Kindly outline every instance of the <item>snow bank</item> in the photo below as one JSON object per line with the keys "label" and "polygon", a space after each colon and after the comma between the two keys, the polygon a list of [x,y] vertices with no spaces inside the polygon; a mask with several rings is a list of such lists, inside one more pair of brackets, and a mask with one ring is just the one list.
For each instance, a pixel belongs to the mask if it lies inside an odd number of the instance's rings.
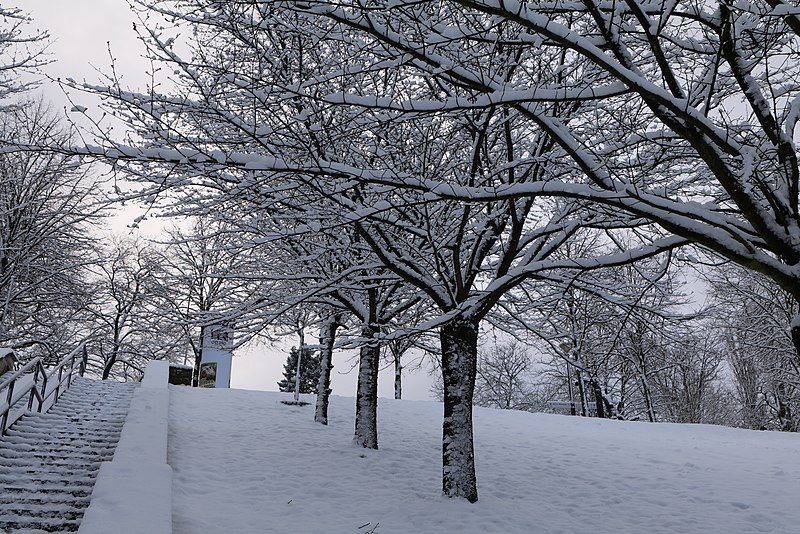
{"label": "snow bank", "polygon": [[141,383],[142,388],[149,389],[167,389],[168,387],[169,368],[170,364],[166,361],[150,361],[147,366],[146,371]]}
{"label": "snow bank", "polygon": [[474,505],[441,497],[441,403],[379,399],[379,451],[352,447],[354,398],[331,397],[329,427],[313,423],[313,406],[296,407],[280,404],[287,394],[173,387],[171,391],[169,462],[173,469],[174,534],[284,533],[303,534],[399,534],[575,533],[614,534],[796,532],[800,521],[800,435],[742,430],[704,425],[651,424],[483,409],[475,409],[475,449],[480,500]]}
{"label": "snow bank", "polygon": [[84,534],[172,534],[172,470],[167,463],[167,442],[169,413],[168,362],[152,361],[148,365],[140,387],[136,390],[112,461],[102,464],[93,490],[90,504],[80,526],[79,533]]}

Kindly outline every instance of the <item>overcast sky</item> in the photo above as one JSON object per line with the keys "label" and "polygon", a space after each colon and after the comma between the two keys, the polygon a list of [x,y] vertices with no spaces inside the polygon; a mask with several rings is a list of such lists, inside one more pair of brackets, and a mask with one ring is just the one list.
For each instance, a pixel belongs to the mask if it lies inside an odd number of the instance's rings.
{"label": "overcast sky", "polygon": [[[131,87],[144,87],[147,82],[146,71],[150,64],[142,58],[143,49],[133,29],[134,18],[125,0],[16,0],[15,5],[31,15],[33,21],[30,28],[47,30],[52,38],[49,48],[51,63],[42,70],[51,78],[70,78],[91,83],[101,83],[102,75],[96,71],[110,72],[109,45],[115,61],[117,73],[122,76],[123,83]],[[285,361],[286,348],[296,344],[297,340],[287,339],[284,348],[252,347],[239,353],[233,363],[232,386],[249,389],[275,390]],[[355,396],[356,370],[351,371],[353,353],[339,354],[334,357],[333,390],[336,395]],[[404,397],[410,399],[429,399],[430,379],[424,370],[408,375],[404,384]],[[45,81],[42,88],[44,95],[58,109],[69,108],[68,101],[58,84]],[[379,383],[379,396],[393,397],[393,371],[388,368],[381,372]],[[85,95],[73,94],[74,102],[92,108],[92,102]],[[309,332],[306,339],[314,339],[316,332]]]}
{"label": "overcast sky", "polygon": [[[143,75],[148,63],[141,58],[141,47],[133,30],[133,16],[124,0],[16,0],[16,5],[33,17],[32,28],[47,30],[51,36],[51,43],[48,49],[52,62],[42,70],[51,77],[70,77],[96,83],[102,79],[96,68],[108,73],[111,63],[108,51],[109,45],[129,85],[143,84],[147,78]],[[57,86],[46,84],[44,92],[60,106],[65,105],[65,100]]]}

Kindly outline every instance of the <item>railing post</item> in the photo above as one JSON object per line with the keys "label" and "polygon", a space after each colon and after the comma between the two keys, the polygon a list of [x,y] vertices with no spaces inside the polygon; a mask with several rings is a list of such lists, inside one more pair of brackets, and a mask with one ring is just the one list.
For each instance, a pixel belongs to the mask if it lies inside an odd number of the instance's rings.
{"label": "railing post", "polygon": [[43,377],[41,394],[39,398],[39,402],[37,412],[41,413],[43,408],[44,400],[47,393],[48,377],[47,373],[43,366],[40,360],[36,368],[40,368]]}
{"label": "railing post", "polygon": [[12,402],[14,387],[16,383],[16,379],[10,382],[8,388],[7,399],[7,403],[8,407],[3,415],[2,424],[0,427],[0,435],[5,435],[8,418],[10,412],[12,408]]}
{"label": "railing post", "polygon": [[88,365],[88,351],[85,342],[82,347],[82,358],[80,364],[79,370],[79,374],[82,378],[84,376],[86,369]]}
{"label": "railing post", "polygon": [[62,382],[63,372],[63,366],[60,366],[59,369],[57,381],[57,384],[55,388],[53,400],[53,404],[54,404],[58,401],[60,388]]}
{"label": "railing post", "polygon": [[70,358],[70,368],[67,379],[67,388],[68,390],[71,385],[72,375],[74,371],[75,363],[75,352],[73,352]]}
{"label": "railing post", "polygon": [[34,371],[33,382],[31,389],[29,397],[28,406],[28,412],[32,411],[37,385],[39,379],[40,371],[40,367],[37,365]]}
{"label": "railing post", "polygon": [[70,367],[69,374],[67,378],[67,390],[71,385],[72,379],[76,369],[75,370],[76,357],[78,353],[77,349],[73,351],[70,359]]}

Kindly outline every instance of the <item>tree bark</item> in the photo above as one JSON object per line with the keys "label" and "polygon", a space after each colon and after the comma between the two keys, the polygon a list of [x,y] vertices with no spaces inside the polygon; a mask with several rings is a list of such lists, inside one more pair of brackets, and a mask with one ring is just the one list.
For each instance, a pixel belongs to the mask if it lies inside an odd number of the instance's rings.
{"label": "tree bark", "polygon": [[[795,350],[798,362],[800,362],[800,314],[796,314],[792,320],[790,328],[791,336]],[[795,300],[800,303],[800,298],[796,298]]]}
{"label": "tree bark", "polygon": [[295,381],[293,398],[295,403],[299,402],[302,362],[305,348],[304,337],[304,324],[303,327],[298,327],[299,345],[295,375]]}
{"label": "tree bark", "polygon": [[331,393],[330,382],[331,372],[333,367],[332,360],[332,354],[335,340],[336,330],[340,325],[337,316],[326,321],[322,326],[320,330],[320,374],[317,391],[318,391],[315,412],[315,421],[324,425],[328,425],[328,414],[329,398]]}
{"label": "tree bark", "polygon": [[651,393],[647,376],[646,369],[643,368],[641,371],[641,380],[642,392],[645,402],[648,419],[649,422],[656,422],[656,417],[655,410],[653,405]]}
{"label": "tree bark", "polygon": [[109,378],[111,369],[116,362],[116,356],[117,352],[118,351],[114,350],[110,358],[105,362],[103,370],[101,377],[102,380],[106,380]]}
{"label": "tree bark", "polygon": [[203,348],[205,333],[207,327],[203,324],[200,328],[199,341],[198,347],[195,353],[195,357],[193,374],[192,387],[199,387],[199,379],[200,371],[202,360],[203,352]]}
{"label": "tree bark", "polygon": [[120,344],[117,340],[115,335],[115,338],[111,354],[104,364],[103,372],[100,379],[105,380],[109,379],[110,373],[117,360],[120,349]]}
{"label": "tree bark", "polygon": [[474,455],[472,409],[477,363],[477,349],[478,321],[456,319],[440,327],[440,338],[442,354],[442,370],[444,389],[443,446],[443,494],[449,497],[461,497],[473,503],[478,500]]}
{"label": "tree bark", "polygon": [[401,355],[397,353],[394,356],[394,398],[399,401],[402,397],[402,374]]}
{"label": "tree bark", "polygon": [[584,381],[580,369],[576,367],[576,374],[580,400],[581,404],[581,416],[586,417],[588,416],[588,409]]}
{"label": "tree bark", "polygon": [[642,391],[643,398],[645,402],[646,409],[649,422],[656,422],[656,417],[655,410],[653,405],[649,382],[647,375],[648,373],[645,356],[641,348],[637,352],[637,357],[638,361],[637,364]]}
{"label": "tree bark", "polygon": [[596,415],[599,418],[603,418],[610,417],[610,413],[606,416],[605,401],[602,391],[598,381],[596,379],[592,379],[590,383],[591,383],[595,399]]}
{"label": "tree bark", "polygon": [[[354,442],[361,447],[374,449],[378,449],[377,424],[377,388],[380,353],[380,345],[363,345],[360,350],[360,356],[357,395],[356,400],[356,413]],[[365,339],[371,339],[378,330],[370,325],[364,325],[360,335]]]}
{"label": "tree bark", "polygon": [[778,405],[777,415],[780,425],[781,430],[787,432],[796,431],[794,424],[791,405],[786,402],[786,384],[782,383],[778,385],[776,393],[776,401]]}

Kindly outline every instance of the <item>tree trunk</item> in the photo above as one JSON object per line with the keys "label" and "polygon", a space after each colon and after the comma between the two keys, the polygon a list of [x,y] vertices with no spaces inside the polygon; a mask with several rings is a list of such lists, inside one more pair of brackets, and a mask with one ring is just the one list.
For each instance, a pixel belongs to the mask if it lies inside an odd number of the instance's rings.
{"label": "tree trunk", "polygon": [[202,361],[203,352],[203,348],[206,326],[202,325],[200,328],[200,341],[195,352],[195,357],[193,374],[192,387],[199,387],[199,381],[200,369]]}
{"label": "tree trunk", "polygon": [[[791,336],[795,350],[796,354],[797,361],[800,362],[800,314],[796,314],[791,323]],[[800,298],[796,299],[800,304]]]}
{"label": "tree trunk", "polygon": [[106,380],[110,377],[110,373],[117,360],[120,349],[120,345],[115,339],[112,351],[109,357],[105,362],[103,370],[101,377],[102,380]]}
{"label": "tree trunk", "polygon": [[627,381],[623,375],[620,381],[620,392],[619,401],[616,406],[617,413],[617,417],[621,418],[625,417],[626,400],[627,388]]}
{"label": "tree trunk", "polygon": [[637,354],[638,361],[637,364],[638,370],[640,374],[640,383],[641,385],[643,398],[645,402],[646,410],[649,422],[656,422],[656,417],[655,410],[653,405],[649,381],[647,377],[648,369],[647,371],[645,356],[641,349]]}
{"label": "tree trunk", "polygon": [[778,385],[776,393],[776,401],[778,405],[777,415],[780,425],[781,430],[789,432],[791,431],[795,431],[792,411],[790,406],[785,400],[787,396],[786,391],[786,385],[782,383]]}
{"label": "tree trunk", "polygon": [[572,377],[571,364],[567,360],[566,371],[566,379],[568,391],[569,400],[570,404],[570,415],[576,417],[577,413],[575,405]]}
{"label": "tree trunk", "polygon": [[[378,449],[377,426],[377,388],[380,353],[380,345],[363,345],[360,350],[359,371],[356,404],[356,414],[354,442],[361,447],[374,449]],[[378,330],[366,324],[362,329],[361,336],[365,339],[371,339]]]}
{"label": "tree trunk", "polygon": [[394,398],[399,401],[402,397],[402,374],[401,355],[396,353],[394,356],[394,367],[395,371],[394,378]]}
{"label": "tree trunk", "polygon": [[581,405],[581,416],[586,417],[588,416],[588,408],[585,387],[584,380],[581,373],[580,369],[576,367],[576,371],[577,383]]}
{"label": "tree trunk", "polygon": [[105,363],[101,377],[102,380],[106,380],[109,378],[111,369],[116,362],[116,349]]}
{"label": "tree trunk", "polygon": [[595,399],[596,416],[599,418],[606,418],[606,413],[603,394],[599,383],[596,379],[592,379],[590,383],[592,387]]}
{"label": "tree trunk", "polygon": [[440,330],[440,338],[442,354],[442,370],[444,390],[443,450],[443,493],[449,497],[462,497],[473,503],[478,500],[474,455],[472,411],[473,396],[476,377],[478,322],[461,319],[456,319],[442,326]]}
{"label": "tree trunk", "polygon": [[325,322],[320,329],[320,375],[317,390],[317,397],[315,413],[315,421],[324,425],[328,425],[328,415],[329,397],[331,392],[330,383],[331,372],[333,367],[332,360],[332,355],[335,339],[336,331],[340,324],[338,317],[334,317]]}
{"label": "tree trunk", "polygon": [[295,382],[294,393],[293,398],[295,403],[299,402],[300,387],[301,379],[301,366],[305,349],[304,345],[304,327],[302,328],[298,328],[299,342],[300,340],[297,359],[297,363],[295,373]]}
{"label": "tree trunk", "polygon": [[649,422],[656,422],[656,417],[654,407],[652,402],[652,398],[648,378],[647,380],[646,370],[642,368],[641,380],[642,392],[646,407],[647,415]]}

